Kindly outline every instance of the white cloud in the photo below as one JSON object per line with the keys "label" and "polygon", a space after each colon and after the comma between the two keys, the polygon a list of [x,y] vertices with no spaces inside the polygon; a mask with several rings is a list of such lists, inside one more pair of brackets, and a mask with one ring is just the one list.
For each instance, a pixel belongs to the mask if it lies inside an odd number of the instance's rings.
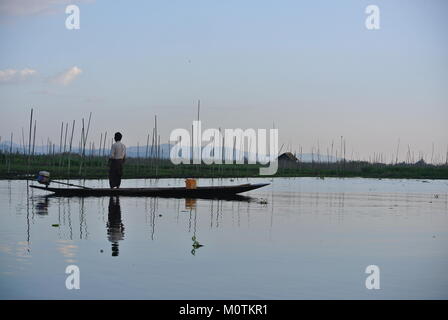
{"label": "white cloud", "polygon": [[29,79],[34,75],[38,72],[37,71],[32,69],[27,68],[20,70],[10,69],[0,70],[0,84],[6,84],[17,83],[25,81]]}
{"label": "white cloud", "polygon": [[70,4],[75,4],[81,2],[91,2],[84,0],[85,1],[79,0],[0,0],[0,15],[15,16],[37,15],[38,14],[47,13],[64,12],[63,9],[66,6]]}
{"label": "white cloud", "polygon": [[76,66],[73,66],[67,70],[62,72],[51,78],[50,77],[50,81],[57,84],[64,85],[64,86],[69,84],[78,76],[82,73],[82,70]]}

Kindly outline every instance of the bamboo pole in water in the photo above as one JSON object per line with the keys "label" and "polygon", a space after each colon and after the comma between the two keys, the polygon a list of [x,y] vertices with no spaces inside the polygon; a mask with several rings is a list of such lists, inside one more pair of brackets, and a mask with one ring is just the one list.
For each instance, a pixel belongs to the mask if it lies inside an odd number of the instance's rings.
{"label": "bamboo pole in water", "polygon": [[158,135],[157,148],[157,152],[156,169],[156,177],[158,177],[159,164],[160,156],[160,135]]}
{"label": "bamboo pole in water", "polygon": [[95,146],[94,141],[91,141],[90,143],[91,145],[89,159],[89,166],[91,166],[92,161],[94,154],[95,150]]}
{"label": "bamboo pole in water", "polygon": [[68,181],[70,177],[70,171],[71,157],[72,147],[74,131],[75,124],[75,120],[73,120],[71,136],[70,141],[69,147],[68,162]]}
{"label": "bamboo pole in water", "polygon": [[90,112],[88,122],[86,132],[84,129],[84,119],[82,119],[83,126],[82,135],[82,146],[81,144],[82,151],[80,163],[79,174],[81,174],[84,160],[86,147],[90,125],[91,120],[92,112]]}
{"label": "bamboo pole in water", "polygon": [[[232,139],[232,155],[233,159],[232,160],[232,164],[236,164],[236,137],[235,135]],[[233,169],[233,174],[235,173],[235,169]],[[236,167],[234,166],[233,166],[234,168]]]}
{"label": "bamboo pole in water", "polygon": [[78,150],[81,156],[82,154],[82,148],[84,141],[84,135],[85,131],[84,118],[82,118],[81,124],[82,122],[81,135],[79,145],[79,150]]}
{"label": "bamboo pole in water", "polygon": [[32,154],[33,157],[34,155],[35,148],[35,144],[36,132],[37,120],[35,120],[34,125],[33,141]]}
{"label": "bamboo pole in water", "polygon": [[62,153],[62,144],[63,134],[64,122],[61,123],[60,137],[59,152],[60,153]]}
{"label": "bamboo pole in water", "polygon": [[28,171],[29,173],[30,165],[31,147],[32,129],[33,112],[33,108],[31,108],[30,120],[29,131],[28,151]]}
{"label": "bamboo pole in water", "polygon": [[24,133],[24,129],[22,126],[22,149],[24,156],[26,153],[26,149],[25,140]]}
{"label": "bamboo pole in water", "polygon": [[79,146],[79,151],[81,159],[80,160],[79,172],[78,173],[80,176],[82,168],[82,164],[84,152],[83,150],[84,140],[85,139],[84,136],[85,129],[84,118],[82,118],[82,125],[80,141]]}
{"label": "bamboo pole in water", "polygon": [[[192,161],[193,159],[192,163],[193,165],[194,161],[194,148],[193,135],[192,133],[191,138],[191,142],[190,140],[191,146],[190,145],[191,150],[191,154],[190,157]],[[191,127],[191,132],[193,133],[193,124]]]}
{"label": "bamboo pole in water", "polygon": [[106,147],[107,131],[106,131],[104,136],[104,140],[103,144],[104,142],[103,151],[103,156],[105,156],[106,152]]}
{"label": "bamboo pole in water", "polygon": [[344,137],[344,142],[343,147],[344,145],[344,150],[343,165],[343,169],[345,172],[346,160],[346,140]]}
{"label": "bamboo pole in water", "polygon": [[102,143],[103,135],[101,132],[99,147],[98,154],[99,158],[101,155],[101,151]]}
{"label": "bamboo pole in water", "polygon": [[100,166],[101,164],[101,151],[102,145],[103,133],[101,133],[99,146],[98,151],[98,159],[97,166]]}
{"label": "bamboo pole in water", "polygon": [[400,139],[398,139],[397,149],[396,151],[395,164],[399,163],[398,162],[398,158],[400,143]]}
{"label": "bamboo pole in water", "polygon": [[68,121],[65,126],[65,132],[64,141],[64,145],[63,154],[65,154],[66,150],[67,137],[68,127]]}
{"label": "bamboo pole in water", "polygon": [[158,156],[157,142],[158,136],[157,120],[157,115],[155,115],[155,145],[156,159]]}
{"label": "bamboo pole in water", "polygon": [[223,129],[221,132],[221,128],[220,126],[219,131],[220,132],[222,139],[222,151],[221,149],[222,165],[220,166],[221,176],[222,174],[224,169],[225,159],[225,134]]}
{"label": "bamboo pole in water", "polygon": [[154,156],[155,154],[154,160],[155,174],[157,177],[158,169],[158,160],[157,162],[158,156],[158,134],[157,119],[157,115],[155,115],[154,120]]}
{"label": "bamboo pole in water", "polygon": [[[86,137],[85,135],[86,140],[88,139],[88,135],[89,133],[91,120],[92,112],[90,112],[89,117],[87,128]],[[85,146],[86,141],[84,144]]]}
{"label": "bamboo pole in water", "polygon": [[146,146],[145,159],[149,158],[148,157],[149,140],[149,136],[150,136],[148,132]]}
{"label": "bamboo pole in water", "polygon": [[53,156],[52,155],[53,162],[53,166],[55,163],[55,159],[56,161],[55,156],[55,150],[56,146],[54,142],[53,144],[53,148],[52,152]]}
{"label": "bamboo pole in water", "polygon": [[11,132],[10,147],[10,149],[8,157],[8,174],[10,171],[11,162],[12,152],[13,136],[13,132]]}
{"label": "bamboo pole in water", "polygon": [[61,167],[62,163],[62,144],[63,134],[64,122],[62,122],[61,125],[60,141],[59,148],[59,167]]}
{"label": "bamboo pole in water", "polygon": [[155,128],[153,128],[152,131],[151,150],[150,148],[151,164],[151,168],[152,170],[152,166],[154,157],[155,150],[154,152],[155,142]]}
{"label": "bamboo pole in water", "polygon": [[147,137],[146,145],[145,158],[143,167],[145,168],[145,172],[147,170],[149,161],[148,157],[149,155],[149,139],[150,135],[148,132]]}

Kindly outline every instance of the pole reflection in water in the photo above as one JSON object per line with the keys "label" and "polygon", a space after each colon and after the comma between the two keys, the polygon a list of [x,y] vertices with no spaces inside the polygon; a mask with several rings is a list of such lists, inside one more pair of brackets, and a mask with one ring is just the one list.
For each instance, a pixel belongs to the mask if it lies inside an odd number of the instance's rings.
{"label": "pole reflection in water", "polygon": [[119,256],[119,241],[124,240],[124,226],[122,222],[121,213],[120,201],[119,197],[110,197],[109,200],[108,215],[107,230],[108,240],[112,243],[111,248],[112,252],[112,256]]}
{"label": "pole reflection in water", "polygon": [[189,210],[190,212],[190,229],[191,227],[191,216],[193,211],[194,211],[194,215],[193,234],[192,241],[193,241],[191,253],[193,255],[195,255],[197,249],[198,249],[203,246],[203,245],[199,243],[196,236],[197,224],[197,204],[196,199],[190,199],[186,198],[185,201],[185,208]]}

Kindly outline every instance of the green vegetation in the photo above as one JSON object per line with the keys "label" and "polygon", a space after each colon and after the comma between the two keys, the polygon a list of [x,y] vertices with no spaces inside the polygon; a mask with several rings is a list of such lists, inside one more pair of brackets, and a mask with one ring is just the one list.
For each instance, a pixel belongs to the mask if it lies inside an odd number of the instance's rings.
{"label": "green vegetation", "polygon": [[[448,179],[448,165],[431,165],[423,163],[413,164],[400,163],[396,164],[385,164],[356,161],[341,161],[336,163],[303,163],[283,165],[281,162],[276,177],[350,177],[387,178],[432,179]],[[107,178],[108,174],[107,158],[96,156],[81,156],[77,154],[36,155],[29,157],[27,155],[19,154],[0,153],[0,179],[21,179],[32,178],[41,170],[50,171],[52,179],[90,179]],[[259,171],[260,165],[234,164],[218,165],[173,165],[169,160],[161,159],[130,158],[126,161],[123,178],[171,178],[200,177],[218,178],[223,177],[259,177]]]}

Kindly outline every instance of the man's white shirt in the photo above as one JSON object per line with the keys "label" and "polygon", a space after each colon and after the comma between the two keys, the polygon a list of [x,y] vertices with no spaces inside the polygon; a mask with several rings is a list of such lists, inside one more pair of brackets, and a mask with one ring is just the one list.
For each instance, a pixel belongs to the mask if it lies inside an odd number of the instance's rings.
{"label": "man's white shirt", "polygon": [[112,144],[110,158],[113,159],[124,159],[126,155],[126,148],[124,144],[119,141],[116,142]]}

